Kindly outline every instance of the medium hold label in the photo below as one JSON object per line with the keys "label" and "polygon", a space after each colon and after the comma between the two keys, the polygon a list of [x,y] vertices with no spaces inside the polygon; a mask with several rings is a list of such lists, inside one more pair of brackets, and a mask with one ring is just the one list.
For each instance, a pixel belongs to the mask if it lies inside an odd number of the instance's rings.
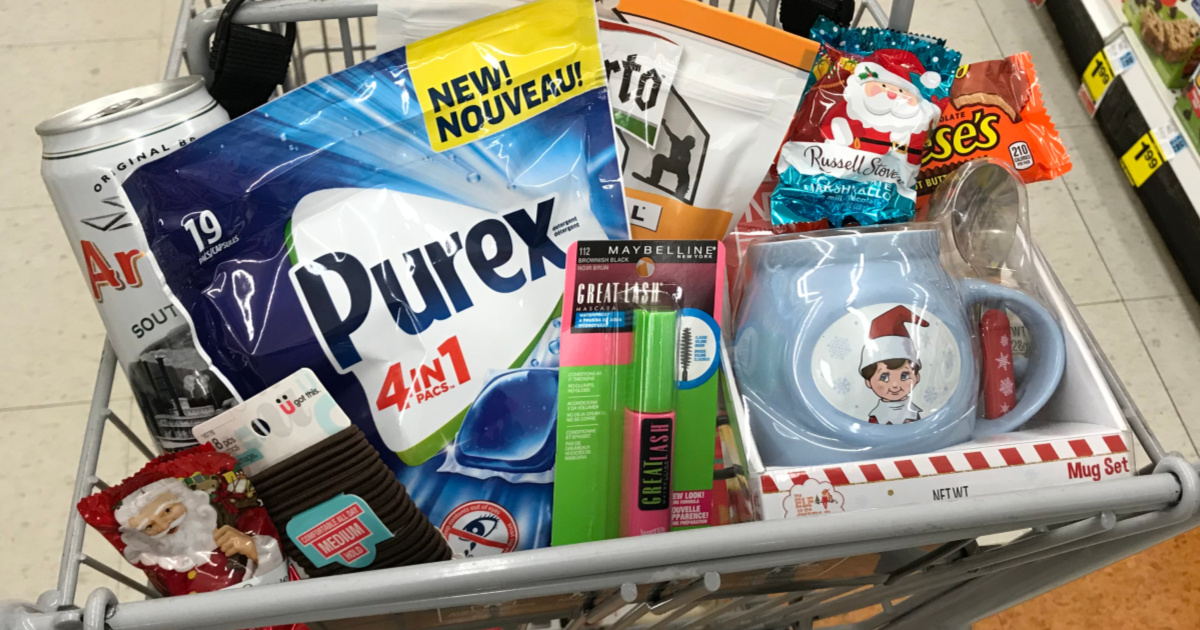
{"label": "medium hold label", "polygon": [[353,568],[365,568],[375,560],[377,545],[392,538],[392,534],[364,500],[354,495],[340,495],[297,515],[288,522],[287,535],[313,564],[319,568],[335,562]]}

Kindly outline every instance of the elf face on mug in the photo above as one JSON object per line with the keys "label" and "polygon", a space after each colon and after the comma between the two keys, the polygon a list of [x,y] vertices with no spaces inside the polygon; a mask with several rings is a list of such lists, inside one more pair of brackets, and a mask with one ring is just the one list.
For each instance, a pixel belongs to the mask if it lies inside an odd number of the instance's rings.
{"label": "elf face on mug", "polygon": [[[896,305],[872,320],[868,333],[868,338],[863,347],[859,369],[865,385],[880,400],[869,412],[867,420],[873,424],[902,424],[919,420],[922,409],[912,401],[914,387],[919,383],[922,363],[907,329],[907,324],[929,327],[929,322],[917,316],[905,306]],[[924,391],[937,392],[927,387]]]}
{"label": "elf face on mug", "polygon": [[[1055,391],[1066,361],[1061,331],[1047,310],[1023,293],[978,280],[951,278],[940,264],[938,234],[933,227],[904,226],[776,237],[754,243],[746,253],[747,287],[736,318],[734,359],[737,384],[746,404],[757,445],[766,466],[799,466],[898,456],[940,449],[983,435],[1015,430],[1041,408]],[[1028,324],[1038,350],[1020,387],[1013,383],[1019,401],[1011,411],[993,420],[976,419],[980,369],[976,342],[978,325],[968,320],[969,304],[998,301]]]}

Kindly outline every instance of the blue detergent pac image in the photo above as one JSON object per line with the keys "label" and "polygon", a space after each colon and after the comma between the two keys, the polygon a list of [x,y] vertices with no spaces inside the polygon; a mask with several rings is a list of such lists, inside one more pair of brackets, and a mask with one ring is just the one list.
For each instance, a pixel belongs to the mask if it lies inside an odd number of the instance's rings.
{"label": "blue detergent pac image", "polygon": [[558,377],[557,369],[539,368],[526,368],[498,374],[486,385],[483,392],[468,411],[458,438],[451,453],[463,473],[483,478],[500,476],[513,481],[548,481],[544,474],[552,470],[554,464]]}
{"label": "blue detergent pac image", "polygon": [[443,153],[432,150],[403,47],[299,88],[135,172],[123,185],[171,294],[192,323],[198,344],[220,378],[244,400],[305,366],[312,370],[388,464],[457,555],[473,557],[549,545],[555,438],[559,331],[566,248],[576,240],[629,238],[609,105],[605,87],[573,93],[537,116]]}

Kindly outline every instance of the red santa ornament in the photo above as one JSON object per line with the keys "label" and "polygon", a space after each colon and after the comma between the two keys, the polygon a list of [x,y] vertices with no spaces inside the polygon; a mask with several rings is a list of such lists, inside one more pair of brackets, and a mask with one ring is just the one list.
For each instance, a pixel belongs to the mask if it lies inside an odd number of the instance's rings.
{"label": "red santa ornament", "polygon": [[[264,508],[256,506],[237,510],[234,525],[219,526],[218,508],[212,504],[212,498],[207,491],[188,488],[180,479],[168,477],[139,488],[123,499],[114,512],[121,540],[125,545],[122,554],[130,563],[166,570],[159,573],[166,588],[187,592],[204,592],[227,587],[234,583],[282,582],[287,580],[282,551],[273,531],[268,535],[254,533],[268,520]],[[233,557],[243,558],[237,562],[230,562]]]}
{"label": "red santa ornament", "polygon": [[879,402],[872,410],[867,419],[871,424],[902,424],[919,420],[923,410],[914,404],[911,396],[913,389],[920,381],[921,362],[907,326],[929,327],[929,323],[904,306],[897,306],[874,318],[871,324],[860,362],[860,372],[866,386],[879,398]]}
{"label": "red santa ornament", "polygon": [[131,563],[143,571],[154,586],[164,595],[179,595],[289,581],[289,571],[276,529],[247,479],[240,471],[237,460],[226,453],[216,452],[210,444],[204,444],[184,451],[160,455],[136,473],[120,483],[83,498],[76,507],[86,522],[102,534]]}
{"label": "red santa ornament", "polygon": [[877,51],[858,64],[847,80],[841,101],[829,109],[822,123],[822,132],[825,138],[835,143],[878,154],[896,153],[913,166],[919,165],[928,131],[940,118],[941,109],[923,94],[935,88],[943,81],[937,72],[927,71],[914,53],[905,50],[886,49]]}

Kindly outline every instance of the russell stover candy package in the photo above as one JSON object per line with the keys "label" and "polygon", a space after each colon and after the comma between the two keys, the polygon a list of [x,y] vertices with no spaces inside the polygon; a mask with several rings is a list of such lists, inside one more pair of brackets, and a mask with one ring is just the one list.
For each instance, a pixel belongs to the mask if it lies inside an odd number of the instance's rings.
{"label": "russell stover candy package", "polygon": [[1070,158],[1045,108],[1030,53],[1024,52],[1003,59],[973,63],[959,67],[950,94],[950,101],[934,131],[928,135],[916,188],[919,209],[927,206],[930,196],[945,178],[968,160],[987,157],[1003,161],[1013,166],[1026,184],[1052,179],[1067,173],[1071,167]]}
{"label": "russell stover candy package", "polygon": [[708,526],[713,508],[713,448],[716,432],[720,330],[725,267],[723,246],[718,241],[579,241],[568,253],[560,365],[553,544],[558,545]]}
{"label": "russell stover candy package", "polygon": [[803,101],[778,160],[779,183],[771,197],[772,221],[777,224],[829,220],[835,227],[909,221],[914,215],[916,200],[915,184],[927,135],[945,107],[961,54],[924,37],[874,28],[844,29],[821,17],[811,34],[822,43]]}
{"label": "russell stover candy package", "polygon": [[171,293],[193,324],[199,345],[232,390],[244,401],[303,367],[310,369],[393,470],[418,506],[440,530],[473,532],[478,555],[549,545],[560,313],[567,249],[575,241],[629,237],[592,0],[540,0],[389,52],[291,92],[138,172],[124,186]]}
{"label": "russell stover candy package", "polygon": [[129,561],[144,572],[152,585],[164,595],[182,595],[289,581],[289,568],[281,548],[278,532],[234,458],[206,444],[155,458],[129,479],[82,499],[77,507],[86,522],[103,535]]}

